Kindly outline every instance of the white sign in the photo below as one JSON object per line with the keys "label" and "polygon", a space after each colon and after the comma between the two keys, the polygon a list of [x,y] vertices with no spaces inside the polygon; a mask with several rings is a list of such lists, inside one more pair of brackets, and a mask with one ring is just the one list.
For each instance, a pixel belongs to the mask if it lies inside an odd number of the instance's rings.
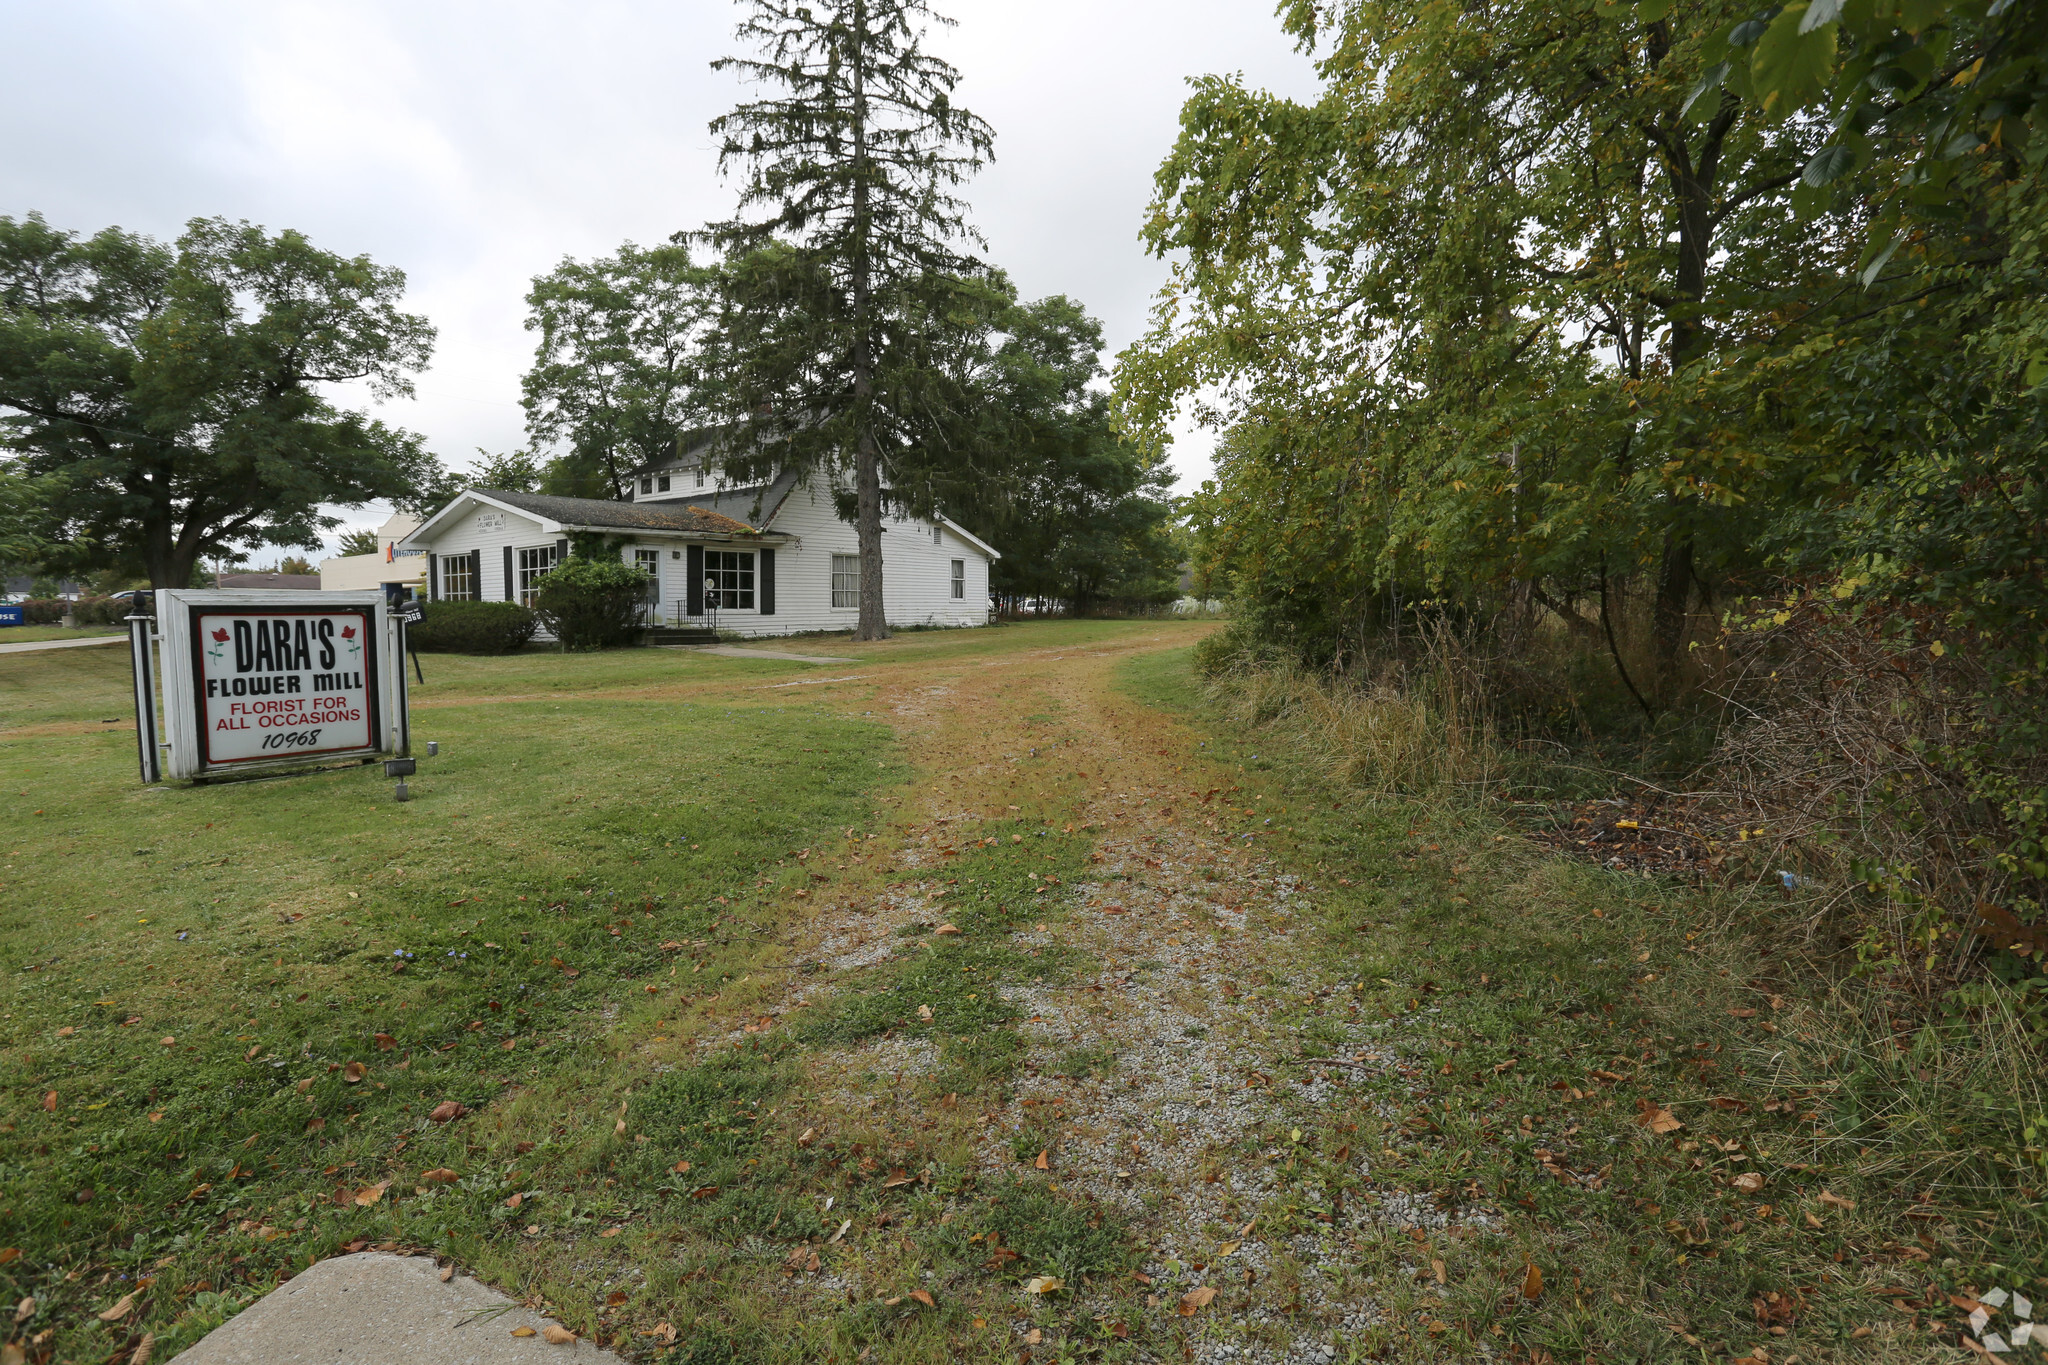
{"label": "white sign", "polygon": [[400,643],[404,628],[381,591],[309,592],[238,590],[167,590],[156,595],[169,776],[192,780],[354,757],[365,760],[408,752],[406,681]]}
{"label": "white sign", "polygon": [[375,699],[368,653],[375,623],[373,610],[359,609],[329,612],[202,612],[194,619],[202,655],[198,674],[200,755],[206,766],[368,749],[376,745]]}
{"label": "white sign", "polygon": [[475,519],[475,528],[478,532],[493,533],[505,531],[506,519],[502,512],[484,512],[477,515]]}

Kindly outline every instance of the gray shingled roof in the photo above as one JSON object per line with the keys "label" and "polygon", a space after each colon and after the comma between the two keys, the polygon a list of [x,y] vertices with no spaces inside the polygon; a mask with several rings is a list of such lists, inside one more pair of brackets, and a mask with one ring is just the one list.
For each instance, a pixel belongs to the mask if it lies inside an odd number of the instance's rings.
{"label": "gray shingled roof", "polygon": [[755,528],[743,521],[719,513],[678,503],[647,504],[479,489],[473,491],[523,511],[530,512],[570,527],[616,530],[644,530],[699,533],[717,535],[754,535]]}

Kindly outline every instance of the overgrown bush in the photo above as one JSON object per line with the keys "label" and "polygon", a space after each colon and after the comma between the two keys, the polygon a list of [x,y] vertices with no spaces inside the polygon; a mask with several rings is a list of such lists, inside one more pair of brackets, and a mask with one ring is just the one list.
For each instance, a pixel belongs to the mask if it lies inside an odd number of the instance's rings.
{"label": "overgrown bush", "polygon": [[425,605],[423,619],[409,627],[408,643],[418,651],[481,654],[501,654],[516,650],[531,640],[539,624],[535,612],[514,602],[436,601]]}
{"label": "overgrown bush", "polygon": [[131,609],[128,600],[108,597],[100,597],[81,600],[74,604],[73,617],[80,625],[122,625]]}
{"label": "overgrown bush", "polygon": [[584,558],[576,555],[548,573],[536,591],[535,609],[540,619],[566,650],[600,649],[635,644],[643,628],[641,618],[649,581],[643,572],[618,560]]}
{"label": "overgrown bush", "polygon": [[59,599],[32,599],[23,602],[26,625],[44,625],[59,624],[69,604]]}

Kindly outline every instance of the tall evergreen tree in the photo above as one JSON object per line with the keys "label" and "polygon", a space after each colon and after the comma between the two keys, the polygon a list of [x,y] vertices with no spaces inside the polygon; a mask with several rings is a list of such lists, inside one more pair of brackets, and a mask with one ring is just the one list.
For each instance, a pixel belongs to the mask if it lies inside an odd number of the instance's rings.
{"label": "tall evergreen tree", "polygon": [[980,243],[954,190],[991,157],[993,134],[987,123],[950,102],[959,72],[923,48],[926,27],[951,25],[921,0],[754,0],[738,32],[760,55],[715,61],[779,93],[740,105],[713,123],[723,169],[745,169],[738,214],[707,232],[731,260],[719,406],[728,422],[721,457],[730,473],[758,475],[775,466],[835,482],[850,473],[861,570],[858,639],[885,639],[881,542],[884,495],[913,513],[933,481],[904,476],[931,465],[957,423],[965,396],[945,365],[949,320],[995,303],[981,264],[962,248]]}

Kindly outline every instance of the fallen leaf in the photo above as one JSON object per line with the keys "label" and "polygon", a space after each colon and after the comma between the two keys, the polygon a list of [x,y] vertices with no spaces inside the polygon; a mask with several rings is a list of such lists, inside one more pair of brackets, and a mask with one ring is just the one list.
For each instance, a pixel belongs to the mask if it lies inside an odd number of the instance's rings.
{"label": "fallen leaf", "polygon": [[1183,1295],[1179,1302],[1178,1313],[1182,1316],[1191,1316],[1214,1300],[1218,1292],[1214,1287],[1203,1286],[1194,1289]]}
{"label": "fallen leaf", "polygon": [[544,1327],[541,1334],[544,1340],[554,1345],[571,1344],[578,1340],[578,1335],[558,1325],[550,1323]]}
{"label": "fallen leaf", "polygon": [[914,1178],[908,1175],[906,1171],[898,1167],[883,1183],[882,1188],[887,1189],[896,1188],[914,1183]]}
{"label": "fallen leaf", "polygon": [[959,935],[962,931],[950,923],[946,923],[939,926],[933,931],[935,935]]}
{"label": "fallen leaf", "polygon": [[1025,1288],[1028,1293],[1041,1295],[1054,1293],[1064,1288],[1064,1282],[1060,1278],[1051,1276],[1036,1276],[1027,1281]]}
{"label": "fallen leaf", "polygon": [[432,1183],[452,1184],[459,1180],[459,1176],[454,1170],[447,1168],[434,1168],[423,1172],[421,1176],[422,1180]]}
{"label": "fallen leaf", "polygon": [[1836,1195],[1829,1191],[1823,1190],[1819,1197],[1819,1202],[1837,1207],[1845,1210],[1853,1210],[1856,1206],[1856,1202]]}
{"label": "fallen leaf", "polygon": [[929,1307],[935,1307],[935,1300],[930,1293],[922,1289],[912,1290],[909,1297]]}
{"label": "fallen leaf", "polygon": [[353,1203],[359,1207],[366,1207],[382,1202],[390,1183],[386,1181],[358,1189],[353,1196]]}
{"label": "fallen leaf", "polygon": [[439,1275],[439,1280],[444,1283],[449,1282],[452,1278],[455,1272],[455,1267],[451,1263],[441,1268]]}
{"label": "fallen leaf", "polygon": [[1731,1008],[1726,1011],[1732,1017],[1743,1019],[1754,1018],[1758,1011],[1748,1008]]}
{"label": "fallen leaf", "polygon": [[1049,1148],[1040,1152],[1033,1163],[1036,1170],[1049,1170]]}
{"label": "fallen leaf", "polygon": [[26,1355],[22,1346],[14,1342],[10,1342],[0,1346],[0,1365],[26,1365]]}
{"label": "fallen leaf", "polygon": [[263,1050],[262,1045],[258,1044],[249,1048],[245,1054],[245,1061],[254,1060]]}
{"label": "fallen leaf", "polygon": [[449,1122],[465,1116],[468,1112],[467,1108],[458,1101],[446,1100],[435,1106],[428,1116],[431,1121],[437,1123]]}
{"label": "fallen leaf", "polygon": [[[796,1144],[800,1147],[806,1148],[812,1145],[816,1139],[816,1133],[814,1128],[807,1127],[796,1139]],[[684,1163],[683,1167],[678,1169],[686,1169],[688,1163]]]}
{"label": "fallen leaf", "polygon": [[598,1235],[600,1238],[609,1239],[617,1236],[623,1230],[619,1227],[612,1227],[602,1230]]}
{"label": "fallen leaf", "polygon": [[58,1093],[53,1090],[46,1093],[42,1102],[42,1108],[47,1112],[54,1112],[58,1104]]}
{"label": "fallen leaf", "polygon": [[127,1365],[148,1365],[154,1353],[154,1334],[145,1334],[128,1358]]}
{"label": "fallen leaf", "polygon": [[1739,1174],[1730,1180],[1730,1187],[1745,1194],[1756,1194],[1764,1188],[1765,1178],[1761,1173],[1751,1171]]}
{"label": "fallen leaf", "polygon": [[374,1036],[374,1040],[378,1049],[382,1051],[391,1051],[397,1046],[395,1038],[387,1033],[378,1032]]}
{"label": "fallen leaf", "polygon": [[18,1304],[13,1318],[14,1324],[18,1326],[26,1322],[33,1317],[36,1311],[36,1300],[32,1297],[24,1297]]}
{"label": "fallen leaf", "polygon": [[1655,1134],[1661,1135],[1682,1129],[1685,1125],[1668,1110],[1648,1099],[1639,1099],[1637,1122]]}
{"label": "fallen leaf", "polygon": [[1543,1277],[1540,1268],[1532,1263],[1527,1268],[1520,1290],[1523,1298],[1533,1301],[1541,1297],[1543,1290]]}
{"label": "fallen leaf", "polygon": [[1238,1241],[1232,1241],[1221,1244],[1216,1254],[1216,1259],[1220,1260],[1228,1257],[1236,1251],[1242,1244]]}
{"label": "fallen leaf", "polygon": [[367,1073],[366,1065],[358,1061],[350,1061],[343,1069],[344,1082],[348,1084],[357,1084],[364,1078]]}
{"label": "fallen leaf", "polygon": [[688,1160],[683,1160],[678,1162],[670,1168],[671,1172],[677,1174],[683,1174],[688,1172],[691,1168],[691,1164]]}
{"label": "fallen leaf", "polygon": [[516,1338],[528,1338],[537,1335],[534,1329],[528,1326],[522,1326],[512,1329],[510,1335]]}
{"label": "fallen leaf", "polygon": [[1440,1259],[1432,1259],[1430,1263],[1433,1277],[1436,1283],[1440,1285],[1447,1284],[1447,1274],[1445,1262]]}
{"label": "fallen leaf", "polygon": [[125,1295],[109,1308],[97,1314],[98,1319],[103,1322],[116,1322],[126,1316],[134,1307],[134,1295],[130,1293]]}
{"label": "fallen leaf", "polygon": [[922,1004],[917,1007],[917,1013],[920,1020],[926,1022],[930,1022],[934,1019],[934,1014],[930,1006]]}

